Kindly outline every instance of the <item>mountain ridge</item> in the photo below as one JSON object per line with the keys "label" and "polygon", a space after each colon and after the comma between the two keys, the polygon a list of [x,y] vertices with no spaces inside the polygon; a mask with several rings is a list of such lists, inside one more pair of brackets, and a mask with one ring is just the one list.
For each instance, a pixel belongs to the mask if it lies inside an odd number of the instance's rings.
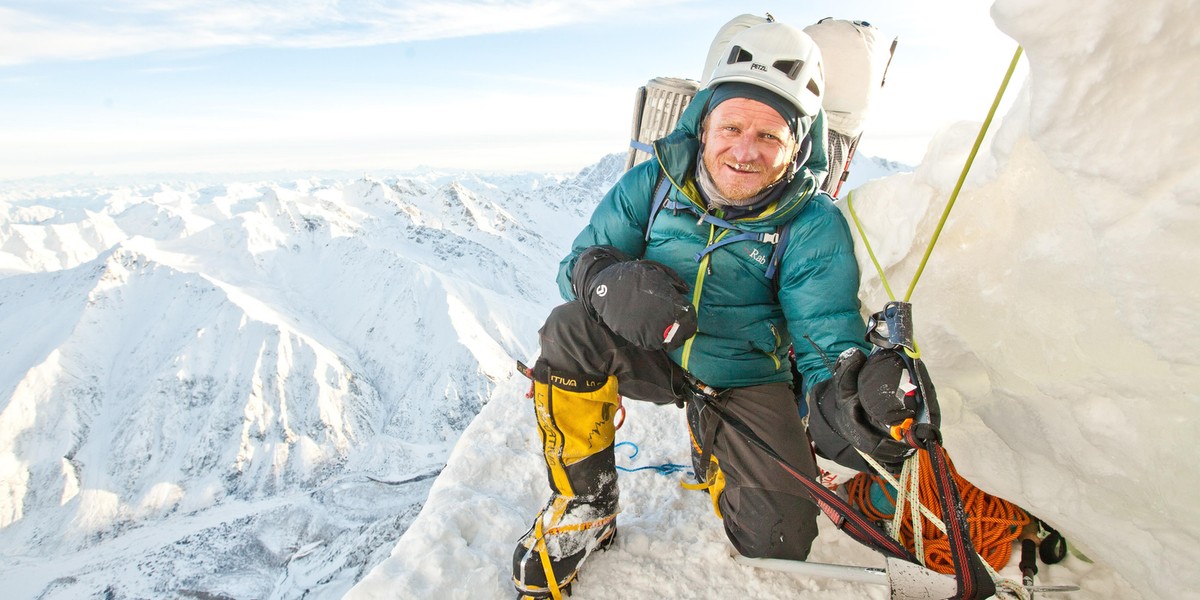
{"label": "mountain ridge", "polygon": [[0,491],[0,554],[6,558],[5,579],[24,581],[23,596],[49,598],[101,594],[117,597],[183,593],[235,597],[294,596],[300,588],[335,597],[382,557],[416,512],[458,435],[487,399],[494,379],[508,376],[511,355],[528,353],[544,299],[556,290],[548,277],[561,250],[559,216],[539,215],[544,232],[524,225],[503,205],[516,193],[524,202],[539,197],[543,212],[569,206],[576,221],[604,190],[583,180],[473,176],[191,185],[171,183],[0,199],[0,332],[21,341],[4,349],[1,388],[12,392],[0,407]]}

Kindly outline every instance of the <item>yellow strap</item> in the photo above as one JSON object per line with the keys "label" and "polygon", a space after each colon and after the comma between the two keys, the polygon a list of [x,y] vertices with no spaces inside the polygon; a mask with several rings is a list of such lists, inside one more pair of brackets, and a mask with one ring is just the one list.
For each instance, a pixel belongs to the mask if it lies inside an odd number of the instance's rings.
{"label": "yellow strap", "polygon": [[538,540],[537,547],[545,574],[548,588],[554,600],[562,600],[562,595],[558,585],[557,578],[553,571],[553,567],[549,558],[542,529],[542,515],[539,515],[535,528],[535,536]]}
{"label": "yellow strap", "polygon": [[596,520],[567,525],[555,526],[544,532],[545,535],[551,535],[564,532],[577,531],[581,531],[606,525],[614,519],[616,515],[609,515],[609,516]]}
{"label": "yellow strap", "polygon": [[713,463],[709,468],[708,478],[704,482],[690,483],[682,478],[679,483],[684,489],[693,490],[708,490],[714,511],[719,520],[724,518],[719,507],[718,500],[724,488],[724,479],[723,474],[719,469],[716,459],[714,458]]}

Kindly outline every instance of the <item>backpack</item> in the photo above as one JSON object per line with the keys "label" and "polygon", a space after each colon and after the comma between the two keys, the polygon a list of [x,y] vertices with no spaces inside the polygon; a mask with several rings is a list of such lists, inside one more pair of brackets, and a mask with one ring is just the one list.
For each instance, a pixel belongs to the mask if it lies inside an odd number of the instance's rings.
{"label": "backpack", "polygon": [[836,198],[842,185],[848,177],[850,162],[856,149],[876,94],[884,85],[886,72],[897,43],[895,38],[887,48],[882,44],[880,31],[868,22],[827,18],[803,29],[821,48],[826,80],[826,87],[822,103],[827,125],[826,145],[829,161],[829,173],[821,189]]}

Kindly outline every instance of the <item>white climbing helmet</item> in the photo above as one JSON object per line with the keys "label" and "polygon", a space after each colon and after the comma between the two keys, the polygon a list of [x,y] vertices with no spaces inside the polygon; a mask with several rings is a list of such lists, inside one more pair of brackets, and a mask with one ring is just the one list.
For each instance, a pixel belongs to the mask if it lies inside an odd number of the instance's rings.
{"label": "white climbing helmet", "polygon": [[780,22],[769,22],[743,29],[731,38],[723,57],[714,68],[707,86],[712,87],[724,82],[745,82],[765,88],[779,95],[797,107],[801,115],[811,120],[820,109],[825,86],[820,49],[812,39],[801,30]]}

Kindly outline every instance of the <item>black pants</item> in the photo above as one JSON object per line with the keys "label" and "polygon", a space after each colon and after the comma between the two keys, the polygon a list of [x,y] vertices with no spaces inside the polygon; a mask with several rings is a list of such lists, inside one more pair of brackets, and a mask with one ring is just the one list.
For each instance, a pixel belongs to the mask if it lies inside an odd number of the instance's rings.
{"label": "black pants", "polygon": [[[712,447],[725,478],[725,488],[718,501],[728,538],[739,552],[745,556],[805,559],[817,533],[816,516],[818,510],[801,484],[762,451],[732,429],[713,422],[719,417],[705,412],[699,415],[700,430],[715,428]],[[685,372],[664,352],[643,350],[626,341],[589,317],[579,301],[555,307],[540,332],[541,350],[538,367],[587,375],[616,375],[620,394],[628,398],[663,404],[672,403],[685,392]],[[722,401],[724,408],[745,423],[800,472],[815,478],[817,470],[790,384],[778,383],[731,389]]]}

